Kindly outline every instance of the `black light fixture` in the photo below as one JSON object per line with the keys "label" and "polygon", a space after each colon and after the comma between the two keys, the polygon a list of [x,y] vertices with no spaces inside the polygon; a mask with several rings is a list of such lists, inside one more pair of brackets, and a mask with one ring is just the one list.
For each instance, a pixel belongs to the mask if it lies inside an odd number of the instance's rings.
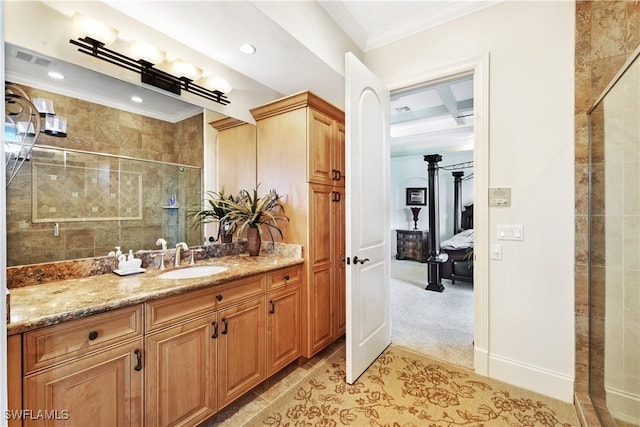
{"label": "black light fixture", "polygon": [[186,77],[177,77],[164,71],[155,68],[154,64],[142,59],[136,60],[107,48],[103,42],[94,39],[86,36],[75,40],[70,38],[69,42],[74,45],[78,46],[78,51],[113,64],[131,71],[138,72],[141,76],[141,82],[145,83],[174,94],[180,95],[183,90],[223,105],[229,104],[230,102],[224,93],[218,90],[211,90],[195,84],[192,80]]}

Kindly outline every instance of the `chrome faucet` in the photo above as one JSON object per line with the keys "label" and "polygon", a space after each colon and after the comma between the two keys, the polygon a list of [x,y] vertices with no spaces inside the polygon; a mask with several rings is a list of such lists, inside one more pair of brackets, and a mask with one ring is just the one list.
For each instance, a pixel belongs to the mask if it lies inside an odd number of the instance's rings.
{"label": "chrome faucet", "polygon": [[181,258],[181,249],[185,251],[189,249],[187,244],[185,242],[181,242],[176,245],[175,259],[175,263],[174,264],[177,268],[180,264]]}

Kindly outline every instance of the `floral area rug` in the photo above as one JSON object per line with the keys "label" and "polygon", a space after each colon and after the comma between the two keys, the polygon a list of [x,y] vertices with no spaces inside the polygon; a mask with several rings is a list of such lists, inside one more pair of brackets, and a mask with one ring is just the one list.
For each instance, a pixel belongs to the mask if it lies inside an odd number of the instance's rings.
{"label": "floral area rug", "polygon": [[429,358],[397,346],[391,346],[376,360],[354,385],[345,383],[345,369],[344,350],[338,351],[303,380],[252,419],[247,425],[254,426],[288,427],[305,426],[387,426],[391,427],[474,426],[580,426],[573,405],[520,389],[477,375],[469,370]]}

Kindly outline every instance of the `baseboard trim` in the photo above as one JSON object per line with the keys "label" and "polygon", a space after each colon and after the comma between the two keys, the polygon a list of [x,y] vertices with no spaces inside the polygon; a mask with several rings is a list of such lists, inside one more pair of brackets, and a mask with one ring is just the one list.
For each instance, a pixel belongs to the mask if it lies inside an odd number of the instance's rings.
{"label": "baseboard trim", "polygon": [[489,356],[489,376],[492,378],[569,403],[573,403],[574,391],[574,378],[570,376],[531,365],[524,364],[518,361],[493,355]]}
{"label": "baseboard trim", "polygon": [[479,349],[476,345],[474,348],[474,369],[475,373],[485,376],[489,376],[489,360],[488,351],[485,349]]}
{"label": "baseboard trim", "polygon": [[609,387],[605,385],[607,408],[614,419],[617,419],[632,424],[637,424],[640,420],[640,396],[636,395],[630,393],[613,387]]}

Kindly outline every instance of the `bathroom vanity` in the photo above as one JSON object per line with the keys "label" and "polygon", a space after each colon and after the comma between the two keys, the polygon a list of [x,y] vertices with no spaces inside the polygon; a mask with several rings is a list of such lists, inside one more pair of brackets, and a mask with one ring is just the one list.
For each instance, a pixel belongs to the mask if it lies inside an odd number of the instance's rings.
{"label": "bathroom vanity", "polygon": [[301,353],[301,306],[302,258],[289,258],[271,255],[252,257],[240,255],[209,259],[207,263],[228,268],[213,276],[183,279],[161,279],[157,270],[125,277],[109,274],[12,289],[12,322],[8,325],[10,396],[10,409],[25,409],[22,421],[14,419],[11,425],[44,425],[44,417],[76,425],[119,425],[141,426],[194,425],[207,419],[264,380],[297,359]]}

